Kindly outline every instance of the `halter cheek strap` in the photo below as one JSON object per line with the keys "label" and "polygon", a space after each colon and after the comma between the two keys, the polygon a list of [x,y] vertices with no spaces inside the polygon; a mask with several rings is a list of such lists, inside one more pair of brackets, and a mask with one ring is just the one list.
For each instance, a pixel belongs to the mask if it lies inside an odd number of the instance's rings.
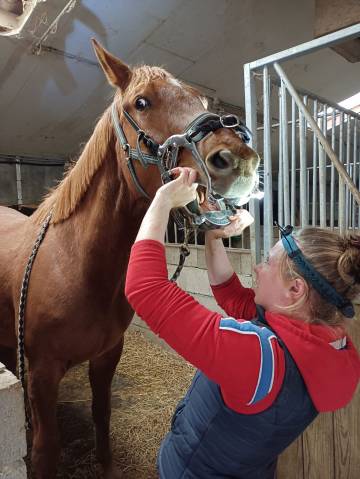
{"label": "halter cheek strap", "polygon": [[292,235],[293,227],[289,225],[284,228],[277,224],[278,228],[279,226],[283,246],[288,255],[296,265],[301,274],[327,302],[336,306],[346,318],[354,318],[355,313],[353,304],[346,298],[339,294],[336,290],[326,279],[322,274],[318,272],[307,258],[303,254]]}

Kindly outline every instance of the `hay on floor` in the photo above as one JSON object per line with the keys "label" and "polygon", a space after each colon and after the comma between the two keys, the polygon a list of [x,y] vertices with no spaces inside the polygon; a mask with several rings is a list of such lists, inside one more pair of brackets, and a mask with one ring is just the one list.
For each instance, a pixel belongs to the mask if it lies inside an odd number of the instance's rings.
{"label": "hay on floor", "polygon": [[[113,381],[113,393],[111,431],[114,459],[122,470],[124,479],[153,479],[158,478],[155,467],[157,452],[161,441],[168,430],[172,414],[177,403],[184,395],[194,374],[194,368],[177,355],[158,346],[145,337],[143,333],[135,331],[127,331],[125,338],[124,351]],[[59,396],[58,415],[62,440],[62,452],[57,479],[97,479],[102,478],[101,470],[95,458],[94,451],[93,425],[91,417],[91,392],[87,376],[87,363],[70,370],[62,382]]]}

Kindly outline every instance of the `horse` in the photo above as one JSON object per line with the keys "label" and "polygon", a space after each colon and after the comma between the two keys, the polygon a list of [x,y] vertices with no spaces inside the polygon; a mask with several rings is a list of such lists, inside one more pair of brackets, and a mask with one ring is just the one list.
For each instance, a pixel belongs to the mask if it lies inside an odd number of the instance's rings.
{"label": "horse", "polygon": [[[145,212],[165,177],[166,169],[160,170],[155,160],[161,156],[150,154],[170,138],[175,138],[190,125],[199,124],[194,119],[208,115],[205,98],[194,88],[177,79],[163,68],[143,65],[131,68],[92,39],[95,53],[107,80],[115,89],[113,100],[100,118],[78,159],[56,187],[47,195],[32,216],[28,217],[12,209],[0,206],[0,359],[11,371],[16,372],[18,337],[18,315],[21,286],[25,269],[42,225],[46,219],[48,226],[34,260],[28,285],[23,343],[27,360],[27,396],[33,429],[31,458],[32,472],[37,479],[51,479],[55,477],[60,448],[56,420],[56,406],[59,384],[67,371],[76,364],[89,361],[89,376],[92,392],[92,414],[95,427],[95,450],[106,479],[122,477],[112,458],[109,434],[111,409],[111,382],[122,353],[125,332],[131,321],[133,312],[124,295],[124,285],[130,250]],[[195,161],[193,151],[179,146],[175,160],[178,165],[196,168],[199,183],[204,190],[211,179],[214,191],[223,194],[237,186],[250,192],[256,182],[259,157],[245,142],[241,136],[223,120],[217,128],[203,133],[197,145],[199,156],[204,160],[202,165]],[[172,140],[167,152],[169,156],[174,144]]]}

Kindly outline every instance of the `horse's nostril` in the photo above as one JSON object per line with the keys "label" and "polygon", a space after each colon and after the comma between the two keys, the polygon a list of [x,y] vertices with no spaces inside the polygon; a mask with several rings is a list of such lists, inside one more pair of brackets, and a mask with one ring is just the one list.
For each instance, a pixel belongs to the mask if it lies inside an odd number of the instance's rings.
{"label": "horse's nostril", "polygon": [[222,170],[227,169],[232,166],[231,165],[231,161],[227,158],[223,156],[222,156],[221,152],[217,152],[208,159],[208,161],[211,165],[217,169],[221,169]]}

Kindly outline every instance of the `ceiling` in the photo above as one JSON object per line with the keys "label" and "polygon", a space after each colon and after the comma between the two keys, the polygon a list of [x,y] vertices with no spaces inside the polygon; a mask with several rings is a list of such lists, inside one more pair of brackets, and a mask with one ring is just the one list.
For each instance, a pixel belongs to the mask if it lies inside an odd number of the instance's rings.
{"label": "ceiling", "polygon": [[[90,37],[96,37],[106,48],[129,64],[144,63],[163,65],[176,76],[200,87],[208,95],[238,106],[244,105],[243,76],[243,64],[312,39],[314,20],[314,0],[171,0],[78,0],[74,8],[59,19],[56,30],[45,39],[40,54],[33,54],[34,46],[69,0],[39,2],[19,37],[0,37],[0,153],[34,155],[44,157],[65,157],[76,155],[82,143],[87,140],[98,117],[108,104],[111,97],[111,90],[97,64],[90,42]],[[283,65],[295,84],[334,101],[339,101],[359,92],[360,63],[352,64],[328,48]]]}

